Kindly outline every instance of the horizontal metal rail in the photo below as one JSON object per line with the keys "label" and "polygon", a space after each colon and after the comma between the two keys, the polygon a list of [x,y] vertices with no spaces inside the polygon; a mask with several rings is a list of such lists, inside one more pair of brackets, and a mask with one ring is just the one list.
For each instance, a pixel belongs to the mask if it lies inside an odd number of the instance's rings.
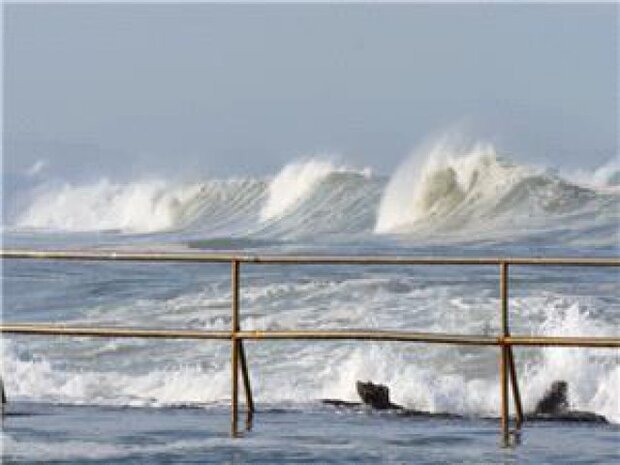
{"label": "horizontal metal rail", "polygon": [[178,329],[150,329],[130,328],[100,327],[86,327],[62,325],[44,324],[16,323],[3,323],[0,327],[0,332],[10,334],[43,335],[71,336],[80,337],[123,338],[171,339],[200,340],[230,340],[232,336],[230,330],[213,331]]}
{"label": "horizontal metal rail", "polygon": [[542,336],[509,336],[501,339],[504,345],[511,346],[543,346],[595,348],[620,348],[620,337],[556,337],[550,336],[546,337]]}
{"label": "horizontal metal rail", "polygon": [[564,337],[542,336],[517,336],[501,337],[478,335],[393,331],[365,330],[248,330],[244,331],[214,330],[157,329],[101,327],[90,327],[44,324],[18,323],[1,323],[0,333],[12,334],[110,338],[180,339],[191,340],[230,340],[234,338],[241,340],[341,340],[389,341],[400,342],[486,346],[542,346],[608,348],[620,348],[620,337]]}
{"label": "horizontal metal rail", "polygon": [[566,266],[620,266],[620,257],[607,258],[553,257],[548,258],[536,257],[529,258],[515,257],[436,257],[370,256],[315,256],[293,255],[255,255],[196,253],[188,252],[178,253],[128,252],[107,251],[55,250],[1,250],[0,258],[11,259],[29,259],[103,261],[187,262],[192,263],[211,262],[228,263],[233,262],[263,264],[295,264],[340,265],[345,264],[360,265],[499,265],[503,263],[513,265]]}
{"label": "horizontal metal rail", "polygon": [[[34,323],[0,323],[0,333],[11,334],[86,337],[206,340],[227,340],[231,342],[231,428],[233,436],[237,436],[238,396],[238,375],[240,369],[246,396],[247,422],[251,421],[254,408],[243,340],[312,340],[383,341],[480,346],[497,346],[501,348],[500,365],[500,419],[504,446],[510,441],[509,426],[508,383],[512,385],[512,395],[516,410],[516,427],[519,428],[524,420],[512,346],[620,348],[620,337],[571,337],[511,335],[509,327],[508,296],[508,273],[510,265],[602,267],[620,267],[620,257],[603,258],[561,257],[550,258],[494,257],[414,257],[392,256],[309,256],[275,255],[219,254],[195,252],[170,253],[66,250],[0,250],[0,259],[150,262],[204,263],[229,263],[231,267],[231,329],[227,330],[157,329],[73,326],[66,324]],[[496,336],[356,329],[320,330],[241,330],[239,313],[240,267],[241,263],[272,265],[462,265],[471,266],[492,265],[499,266],[500,310],[500,334]]]}

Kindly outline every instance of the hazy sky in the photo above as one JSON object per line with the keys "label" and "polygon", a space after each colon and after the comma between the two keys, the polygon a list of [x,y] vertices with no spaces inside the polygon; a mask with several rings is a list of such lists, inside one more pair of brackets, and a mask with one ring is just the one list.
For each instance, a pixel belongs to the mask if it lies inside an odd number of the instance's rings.
{"label": "hazy sky", "polygon": [[618,115],[618,5],[431,5],[415,4],[381,5],[204,4],[166,5],[15,5],[4,6],[4,170],[23,169],[43,157],[52,169],[70,165],[74,171],[90,174],[129,171],[144,173],[199,173],[220,175],[273,172],[289,160],[314,153],[340,154],[349,164],[373,167],[377,172],[390,173],[414,146],[433,134],[457,127],[471,137],[489,139],[518,159],[567,167],[598,165],[617,153]]}

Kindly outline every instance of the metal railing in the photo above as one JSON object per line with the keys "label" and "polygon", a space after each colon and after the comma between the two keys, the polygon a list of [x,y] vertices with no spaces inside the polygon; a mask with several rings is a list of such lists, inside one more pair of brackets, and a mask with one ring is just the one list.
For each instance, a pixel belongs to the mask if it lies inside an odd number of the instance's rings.
{"label": "metal railing", "polygon": [[[201,340],[227,340],[231,342],[231,434],[238,437],[239,395],[239,371],[242,375],[246,405],[246,421],[249,428],[255,410],[243,340],[344,340],[389,341],[480,346],[496,346],[501,349],[499,369],[500,379],[500,421],[503,445],[510,445],[509,404],[509,384],[515,406],[515,425],[517,430],[521,428],[524,418],[512,346],[548,346],[567,347],[620,348],[620,337],[579,337],[519,336],[511,334],[509,322],[509,269],[510,265],[535,266],[599,267],[620,267],[620,258],[458,258],[328,256],[253,255],[190,253],[148,253],[93,251],[66,251],[2,250],[0,258],[11,259],[156,262],[201,263],[231,263],[231,330],[149,329],[71,326],[56,324],[1,323],[0,333],[116,338],[145,338]],[[240,266],[245,263],[271,265],[414,265],[438,266],[453,265],[463,266],[494,265],[499,267],[499,280],[501,331],[497,336],[372,330],[242,330],[240,323]]]}

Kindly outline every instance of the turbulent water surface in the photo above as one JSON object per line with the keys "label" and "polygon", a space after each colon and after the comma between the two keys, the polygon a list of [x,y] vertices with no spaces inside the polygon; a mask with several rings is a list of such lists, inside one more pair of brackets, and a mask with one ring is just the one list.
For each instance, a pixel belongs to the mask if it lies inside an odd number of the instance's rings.
{"label": "turbulent water surface", "polygon": [[[68,339],[13,336],[3,338],[3,377],[9,397],[29,415],[6,418],[3,456],[10,461],[93,461],[129,463],[139,455],[137,440],[152,462],[181,462],[191,456],[200,462],[301,461],[373,463],[378,449],[391,451],[389,460],[408,461],[412,450],[418,450],[420,463],[437,463],[440,452],[466,463],[567,463],[565,454],[554,455],[537,439],[541,430],[556,445],[570,437],[576,451],[592,448],[588,463],[617,461],[617,427],[620,422],[618,351],[610,350],[560,349],[518,349],[516,355],[525,407],[529,411],[554,379],[568,380],[571,407],[604,415],[612,427],[540,426],[526,432],[522,451],[508,456],[497,451],[497,424],[482,418],[498,415],[497,349],[388,343],[308,342],[263,342],[246,344],[255,396],[263,411],[244,445],[226,440],[225,406],[230,394],[229,344],[216,342]],[[448,256],[618,256],[620,198],[618,166],[614,161],[593,172],[567,173],[520,165],[482,144],[459,150],[440,143],[407,161],[390,178],[318,158],[292,162],[273,177],[217,179],[181,183],[159,178],[120,182],[107,179],[81,184],[24,176],[5,185],[4,247],[235,251],[251,254],[301,253],[306,254]],[[244,329],[392,329],[492,335],[499,329],[497,267],[275,266],[246,265],[242,267],[241,324]],[[230,325],[230,270],[226,264],[195,265],[11,261],[4,262],[4,321],[49,321],[94,325],[208,329],[227,329]],[[511,268],[510,301],[513,334],[617,336],[620,287],[617,269]],[[355,380],[372,380],[390,385],[393,401],[411,408],[465,415],[465,421],[427,423],[381,415],[336,412],[318,404],[320,398],[356,399]],[[113,425],[125,418],[121,433]]]}

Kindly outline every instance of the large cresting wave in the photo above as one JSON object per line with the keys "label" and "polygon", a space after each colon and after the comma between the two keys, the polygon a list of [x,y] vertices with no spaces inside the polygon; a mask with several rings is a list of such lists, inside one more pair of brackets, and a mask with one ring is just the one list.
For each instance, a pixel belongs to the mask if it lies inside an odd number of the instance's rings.
{"label": "large cresting wave", "polygon": [[143,181],[124,184],[112,182],[106,178],[92,184],[76,185],[67,182],[60,185],[44,186],[36,189],[29,207],[17,217],[16,224],[22,228],[68,231],[119,231],[144,233],[170,229],[183,220],[183,215],[200,194],[200,187],[196,185],[173,186],[163,180]]}
{"label": "large cresting wave", "polygon": [[285,239],[322,239],[332,235],[366,237],[377,235],[415,235],[416,239],[454,235],[459,238],[474,231],[487,237],[517,230],[520,234],[557,229],[569,224],[589,237],[595,237],[588,231],[595,230],[596,239],[607,243],[615,239],[619,198],[617,162],[610,162],[590,173],[582,171],[560,175],[552,171],[520,165],[499,154],[492,145],[483,143],[461,146],[443,140],[418,150],[388,178],[374,175],[367,169],[357,169],[337,164],[324,158],[311,158],[286,164],[276,176],[217,179],[186,183],[158,179],[119,183],[104,179],[89,184],[55,183],[49,182],[32,189],[24,206],[10,223],[17,230],[88,232],[106,231],[127,234],[178,233],[207,238],[213,237]]}
{"label": "large cresting wave", "polygon": [[288,163],[274,178],[254,178],[210,179],[201,182],[181,183],[158,179],[119,183],[105,179],[85,184],[51,182],[38,186],[30,192],[26,207],[14,216],[13,225],[18,230],[81,232],[114,232],[126,234],[141,234],[165,232],[187,232],[228,237],[254,235],[302,236],[319,233],[370,229],[373,221],[373,210],[381,191],[369,169],[360,170],[338,165],[321,157]]}
{"label": "large cresting wave", "polygon": [[462,146],[444,140],[415,153],[396,170],[384,190],[379,206],[374,231],[378,233],[421,233],[467,231],[488,232],[505,230],[511,228],[526,231],[534,227],[544,227],[571,216],[575,219],[586,217],[594,222],[617,219],[618,191],[605,182],[615,179],[608,166],[604,170],[607,177],[603,180],[601,168],[582,185],[567,181],[551,171],[517,164],[499,155],[492,145],[483,143]]}

